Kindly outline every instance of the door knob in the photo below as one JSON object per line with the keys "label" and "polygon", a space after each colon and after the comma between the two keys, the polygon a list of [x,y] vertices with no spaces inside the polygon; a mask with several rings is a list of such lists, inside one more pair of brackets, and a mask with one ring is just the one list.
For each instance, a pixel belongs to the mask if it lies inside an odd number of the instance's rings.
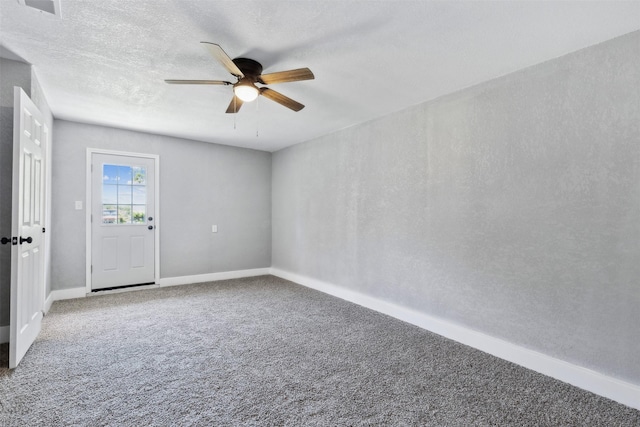
{"label": "door knob", "polygon": [[153,225],[149,225],[148,228],[149,230],[153,230],[154,226]]}
{"label": "door knob", "polygon": [[3,245],[11,242],[11,239],[6,237],[2,237],[0,241],[1,245],[2,243]]}
{"label": "door knob", "polygon": [[148,220],[151,221],[153,220],[153,217],[149,216],[151,217],[148,217]]}
{"label": "door knob", "polygon": [[20,244],[23,244],[25,242],[30,243],[28,244],[32,243],[33,240],[32,237],[22,238],[24,237],[20,236]]}

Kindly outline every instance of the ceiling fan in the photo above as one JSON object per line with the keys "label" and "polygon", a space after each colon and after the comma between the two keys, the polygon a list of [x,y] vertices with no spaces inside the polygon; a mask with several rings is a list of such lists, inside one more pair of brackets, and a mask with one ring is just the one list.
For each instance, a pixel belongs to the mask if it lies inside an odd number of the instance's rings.
{"label": "ceiling fan", "polygon": [[251,102],[261,95],[290,109],[297,112],[304,108],[304,105],[278,92],[266,87],[257,87],[256,83],[267,85],[281,83],[314,79],[314,75],[309,68],[303,68],[261,75],[263,67],[259,62],[246,58],[239,58],[231,59],[218,44],[206,42],[200,42],[237,80],[235,83],[221,80],[179,80],[171,79],[165,80],[166,83],[173,84],[227,85],[233,86],[234,95],[225,113],[237,113],[244,102]]}

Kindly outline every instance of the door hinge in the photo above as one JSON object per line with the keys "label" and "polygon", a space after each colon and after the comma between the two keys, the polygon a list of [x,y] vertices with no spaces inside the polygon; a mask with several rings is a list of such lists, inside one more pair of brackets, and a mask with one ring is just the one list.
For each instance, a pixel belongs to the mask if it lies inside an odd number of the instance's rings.
{"label": "door hinge", "polygon": [[91,274],[93,271],[93,267],[91,264],[90,269]]}
{"label": "door hinge", "polygon": [[92,224],[93,220],[93,214],[91,214],[90,217],[90,221]]}
{"label": "door hinge", "polygon": [[91,172],[93,172],[93,164],[91,164]]}

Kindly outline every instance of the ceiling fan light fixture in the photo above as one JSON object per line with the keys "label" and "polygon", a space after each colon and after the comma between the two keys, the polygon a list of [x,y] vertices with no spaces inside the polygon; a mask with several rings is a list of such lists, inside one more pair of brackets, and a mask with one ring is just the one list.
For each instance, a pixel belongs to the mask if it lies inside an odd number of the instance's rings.
{"label": "ceiling fan light fixture", "polygon": [[259,91],[257,87],[251,83],[241,83],[234,86],[234,92],[236,96],[244,102],[250,102],[255,100],[259,96]]}
{"label": "ceiling fan light fixture", "polygon": [[201,42],[214,58],[224,66],[229,73],[237,79],[235,84],[228,81],[218,80],[188,80],[168,79],[164,81],[169,84],[225,85],[232,85],[234,95],[225,113],[237,113],[244,103],[254,101],[258,96],[262,96],[296,112],[304,108],[304,105],[280,93],[265,86],[257,88],[256,83],[263,85],[269,85],[279,83],[311,80],[315,78],[310,69],[302,68],[266,74],[262,74],[263,68],[259,62],[249,58],[239,58],[231,59],[218,44],[207,42]]}

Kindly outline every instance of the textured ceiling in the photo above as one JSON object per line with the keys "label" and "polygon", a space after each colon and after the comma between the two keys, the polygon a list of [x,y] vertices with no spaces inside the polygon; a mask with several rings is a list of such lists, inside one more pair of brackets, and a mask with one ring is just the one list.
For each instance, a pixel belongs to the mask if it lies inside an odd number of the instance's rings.
{"label": "textured ceiling", "polygon": [[[635,30],[640,29],[640,2],[547,2],[307,1],[220,1],[170,0],[136,1],[108,0],[95,1],[61,0],[62,18],[24,7],[15,0],[1,0],[0,41],[4,48],[33,64],[55,118],[105,125],[269,151],[292,145],[402,109]],[[231,57],[246,56],[263,63],[265,73],[307,67],[315,73],[315,80],[275,85],[271,87],[307,106],[297,114],[261,96],[257,104],[245,104],[238,115],[224,114],[233,92],[229,86],[192,86],[164,84],[163,79],[230,79],[231,75],[202,48],[199,41],[219,43]]]}

